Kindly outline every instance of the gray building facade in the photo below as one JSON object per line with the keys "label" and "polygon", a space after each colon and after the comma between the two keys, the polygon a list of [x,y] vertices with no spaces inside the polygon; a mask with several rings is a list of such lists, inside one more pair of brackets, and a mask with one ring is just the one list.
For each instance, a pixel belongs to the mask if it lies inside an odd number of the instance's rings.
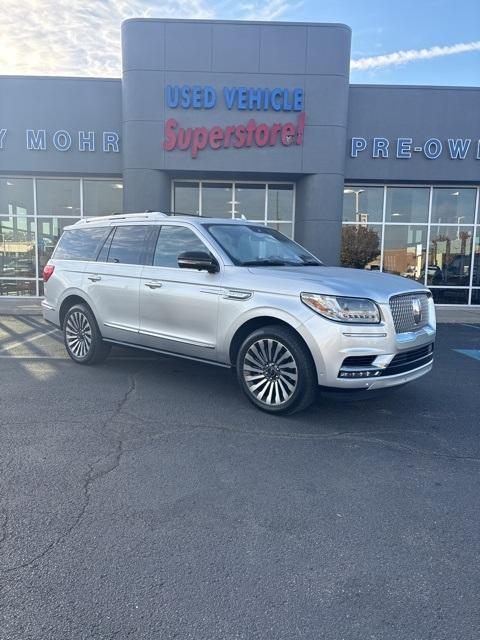
{"label": "gray building facade", "polygon": [[328,263],[389,271],[430,285],[439,304],[480,304],[479,186],[480,182],[480,88],[349,85],[351,31],[346,25],[135,19],[122,24],[122,79],[0,77],[0,244],[0,292],[4,295],[42,295],[41,270],[64,226],[79,217],[120,211],[171,210],[224,217],[244,217],[273,227],[301,242]]}

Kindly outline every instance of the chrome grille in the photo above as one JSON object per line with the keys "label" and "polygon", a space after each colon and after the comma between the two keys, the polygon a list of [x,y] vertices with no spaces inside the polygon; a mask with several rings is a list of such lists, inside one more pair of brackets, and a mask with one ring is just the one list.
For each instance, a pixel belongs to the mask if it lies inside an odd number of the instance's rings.
{"label": "chrome grille", "polygon": [[[390,299],[390,307],[395,327],[396,333],[402,333],[415,331],[427,325],[429,320],[428,305],[428,296],[423,292],[418,294],[404,294],[395,296]],[[416,321],[414,310],[414,300],[420,301],[421,317],[419,322]]]}

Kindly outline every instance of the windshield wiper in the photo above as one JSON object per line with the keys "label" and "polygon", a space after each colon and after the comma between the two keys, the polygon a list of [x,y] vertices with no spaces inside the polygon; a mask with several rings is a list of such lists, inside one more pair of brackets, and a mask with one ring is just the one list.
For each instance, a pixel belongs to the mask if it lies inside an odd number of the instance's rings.
{"label": "windshield wiper", "polygon": [[306,260],[302,262],[302,266],[322,266],[322,264],[320,261],[312,260]]}
{"label": "windshield wiper", "polygon": [[253,260],[242,262],[240,266],[285,266],[289,263],[281,260],[269,259],[256,259],[258,260]]}

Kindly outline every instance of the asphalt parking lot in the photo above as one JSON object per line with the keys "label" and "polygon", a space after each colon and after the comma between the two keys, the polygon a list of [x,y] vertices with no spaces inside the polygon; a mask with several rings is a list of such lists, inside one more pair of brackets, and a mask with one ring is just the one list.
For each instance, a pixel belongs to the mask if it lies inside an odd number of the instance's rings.
{"label": "asphalt parking lot", "polygon": [[243,398],[231,373],[223,369],[116,348],[107,363],[93,368],[75,365],[65,356],[60,335],[36,316],[4,316],[0,318],[0,639],[5,640],[139,639],[222,640],[238,639],[379,640],[478,640],[480,625],[480,419],[480,325],[440,325],[434,371],[423,379],[385,395],[355,402],[321,399],[305,413],[285,418],[271,417],[258,411]]}

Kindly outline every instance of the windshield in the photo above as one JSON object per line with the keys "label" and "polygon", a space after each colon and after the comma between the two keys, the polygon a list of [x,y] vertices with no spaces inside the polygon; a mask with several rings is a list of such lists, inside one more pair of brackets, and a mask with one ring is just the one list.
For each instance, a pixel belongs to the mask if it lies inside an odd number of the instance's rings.
{"label": "windshield", "polygon": [[205,225],[210,233],[235,264],[241,266],[318,266],[323,263],[301,246],[286,237],[276,230],[263,226],[232,224],[210,224]]}

